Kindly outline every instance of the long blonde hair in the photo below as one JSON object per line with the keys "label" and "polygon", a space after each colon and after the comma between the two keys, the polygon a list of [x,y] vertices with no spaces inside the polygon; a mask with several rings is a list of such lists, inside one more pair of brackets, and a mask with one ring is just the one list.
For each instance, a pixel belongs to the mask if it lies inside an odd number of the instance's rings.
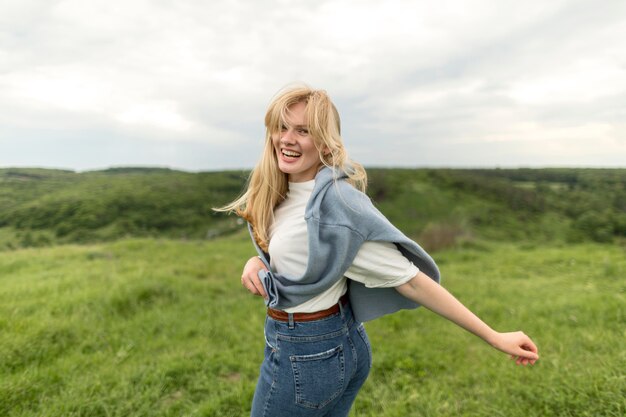
{"label": "long blonde hair", "polygon": [[340,135],[340,119],[336,108],[325,90],[315,90],[305,85],[297,85],[285,88],[277,93],[270,103],[265,116],[265,124],[266,130],[264,150],[258,163],[249,176],[246,191],[233,202],[215,210],[234,212],[252,224],[255,238],[260,247],[267,251],[269,244],[269,228],[273,221],[273,209],[285,199],[288,189],[288,175],[280,171],[271,136],[281,133],[281,127],[285,125],[290,107],[301,102],[306,103],[305,120],[323,165],[343,171],[348,175],[348,182],[364,193],[367,185],[367,175],[362,165],[350,160],[348,157]]}

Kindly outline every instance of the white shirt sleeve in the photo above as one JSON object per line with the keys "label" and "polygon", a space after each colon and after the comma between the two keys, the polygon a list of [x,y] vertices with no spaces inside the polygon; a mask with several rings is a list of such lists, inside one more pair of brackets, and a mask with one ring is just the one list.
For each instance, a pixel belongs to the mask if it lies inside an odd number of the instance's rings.
{"label": "white shirt sleeve", "polygon": [[395,287],[406,283],[418,273],[419,269],[405,257],[402,254],[394,244],[390,242],[365,241],[359,250],[350,268],[346,271],[345,276],[349,278],[362,283],[368,288],[385,287]]}

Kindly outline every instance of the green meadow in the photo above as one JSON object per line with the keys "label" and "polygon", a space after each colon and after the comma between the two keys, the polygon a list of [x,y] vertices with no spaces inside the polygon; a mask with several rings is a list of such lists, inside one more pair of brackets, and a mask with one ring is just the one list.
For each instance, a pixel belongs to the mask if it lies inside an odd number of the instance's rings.
{"label": "green meadow", "polygon": [[[247,416],[262,358],[264,309],[262,300],[247,293],[240,285],[241,266],[254,252],[245,230],[231,217],[212,214],[210,209],[239,193],[246,177],[239,173],[190,173],[136,170],[84,173],[0,169],[0,416]],[[357,400],[350,416],[626,416],[626,252],[624,170],[483,170],[372,170],[370,194],[378,206],[402,229],[429,248],[442,271],[443,285],[488,323],[500,331],[524,330],[538,343],[541,358],[535,366],[518,367],[507,356],[425,309],[403,311],[365,324],[375,352],[372,372]]]}
{"label": "green meadow", "polygon": [[[262,359],[264,311],[262,301],[240,288],[239,277],[242,260],[253,254],[246,236],[241,234],[209,242],[185,242],[163,239],[132,239],[94,245],[25,249],[0,254],[0,416],[244,416],[249,410],[259,364]],[[484,245],[470,249],[453,249],[436,253],[447,288],[494,327],[503,330],[524,329],[540,346],[541,360],[533,367],[518,367],[502,354],[423,308],[388,316],[367,324],[374,351],[374,369],[355,405],[352,416],[622,416],[626,412],[625,287],[626,260],[624,248],[600,244],[522,247],[511,244]]]}

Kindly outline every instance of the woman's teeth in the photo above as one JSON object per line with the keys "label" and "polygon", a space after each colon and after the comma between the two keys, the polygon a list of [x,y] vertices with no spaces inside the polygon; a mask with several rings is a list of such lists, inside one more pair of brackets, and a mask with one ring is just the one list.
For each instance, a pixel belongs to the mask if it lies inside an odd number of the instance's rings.
{"label": "woman's teeth", "polygon": [[288,157],[297,157],[301,156],[301,154],[297,152],[292,151],[282,150],[282,154]]}

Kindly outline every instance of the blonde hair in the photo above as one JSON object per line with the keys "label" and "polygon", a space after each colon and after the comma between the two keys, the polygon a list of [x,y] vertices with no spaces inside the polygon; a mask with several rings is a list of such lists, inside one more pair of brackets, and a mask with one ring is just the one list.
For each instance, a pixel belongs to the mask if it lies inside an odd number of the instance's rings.
{"label": "blonde hair", "polygon": [[271,101],[265,116],[265,124],[266,130],[264,150],[258,163],[249,176],[246,191],[233,202],[215,210],[234,212],[252,224],[255,238],[260,247],[267,251],[269,243],[269,228],[273,221],[273,209],[285,199],[288,189],[288,175],[280,171],[271,136],[281,133],[281,128],[286,122],[290,107],[301,102],[306,103],[305,116],[309,132],[319,153],[321,164],[345,172],[348,176],[348,182],[364,193],[367,185],[367,175],[362,165],[350,160],[348,157],[340,135],[340,119],[336,108],[325,90],[315,90],[305,85],[298,85],[285,88],[277,93]]}

